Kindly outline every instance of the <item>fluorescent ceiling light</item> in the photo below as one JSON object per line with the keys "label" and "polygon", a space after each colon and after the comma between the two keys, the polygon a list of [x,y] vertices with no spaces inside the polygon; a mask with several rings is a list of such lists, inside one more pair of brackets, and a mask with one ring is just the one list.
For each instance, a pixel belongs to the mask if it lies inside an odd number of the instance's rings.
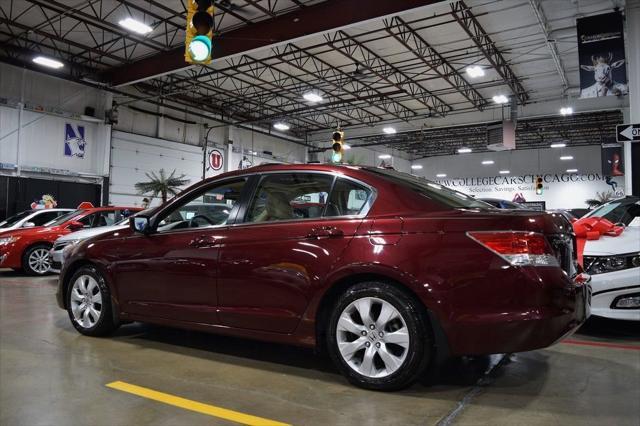
{"label": "fluorescent ceiling light", "polygon": [[290,127],[288,124],[280,122],[276,123],[275,123],[273,127],[278,130],[282,131],[286,131],[290,129]]}
{"label": "fluorescent ceiling light", "polygon": [[317,103],[322,101],[323,100],[322,96],[312,92],[308,92],[303,95],[303,98],[308,101],[313,103]]}
{"label": "fluorescent ceiling light", "polygon": [[564,107],[560,109],[560,114],[564,116],[567,115],[571,115],[573,114],[573,110],[572,107]]}
{"label": "fluorescent ceiling light", "polygon": [[387,134],[395,134],[396,132],[395,128],[391,127],[385,127],[384,129],[383,127],[383,132]]}
{"label": "fluorescent ceiling light", "polygon": [[439,173],[441,174],[436,174],[436,177],[441,178],[447,177],[447,175],[443,173]]}
{"label": "fluorescent ceiling light", "polygon": [[499,104],[503,104],[508,102],[509,101],[507,97],[504,95],[496,95],[492,98],[495,103]]}
{"label": "fluorescent ceiling light", "polygon": [[63,63],[57,60],[41,56],[36,56],[38,57],[33,58],[33,62],[44,66],[56,69],[63,67],[64,65]]}
{"label": "fluorescent ceiling light", "polygon": [[456,151],[461,154],[467,153],[471,153],[472,151],[472,149],[468,148],[461,148]]}
{"label": "fluorescent ceiling light", "polygon": [[566,147],[566,144],[564,143],[554,143],[549,146],[552,148],[562,148]]}
{"label": "fluorescent ceiling light", "polygon": [[343,144],[342,146],[343,150],[347,150],[351,149],[351,146],[347,144]]}
{"label": "fluorescent ceiling light", "polygon": [[510,170],[501,170],[500,169],[499,174],[509,174],[510,172]]}
{"label": "fluorescent ceiling light", "polygon": [[380,159],[391,159],[392,157],[391,155],[387,154],[382,154],[377,157]]}
{"label": "fluorescent ceiling light", "polygon": [[560,160],[566,161],[569,160],[573,160],[574,157],[572,156],[562,156],[561,155]]}
{"label": "fluorescent ceiling light", "polygon": [[578,169],[567,169],[566,172],[569,173],[574,173],[578,172]]}
{"label": "fluorescent ceiling light", "polygon": [[411,165],[411,169],[416,170],[420,170],[424,167],[422,165],[418,164],[413,164],[415,165]]}
{"label": "fluorescent ceiling light", "polygon": [[119,21],[119,25],[129,30],[143,35],[153,31],[153,28],[145,24],[130,17]]}
{"label": "fluorescent ceiling light", "polygon": [[470,66],[466,68],[466,72],[469,77],[472,78],[476,78],[481,77],[485,75],[484,69],[482,67],[478,66]]}
{"label": "fluorescent ceiling light", "polygon": [[482,161],[482,164],[485,165],[490,165],[494,164],[494,161],[492,160],[486,160]]}

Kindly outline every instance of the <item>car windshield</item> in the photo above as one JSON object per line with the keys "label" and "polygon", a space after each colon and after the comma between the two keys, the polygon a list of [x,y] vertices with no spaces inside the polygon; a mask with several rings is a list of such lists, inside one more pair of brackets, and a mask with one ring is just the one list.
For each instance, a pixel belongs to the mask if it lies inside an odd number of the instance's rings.
{"label": "car windshield", "polygon": [[45,226],[56,226],[60,225],[81,214],[84,210],[75,210],[59,217],[45,224]]}
{"label": "car windshield", "polygon": [[640,216],[640,199],[636,197],[630,197],[612,201],[597,208],[584,216],[585,217],[598,217],[606,219],[613,223],[617,224],[621,223],[627,226],[636,218]]}
{"label": "car windshield", "polygon": [[33,211],[29,210],[28,211],[24,211],[6,219],[2,222],[0,222],[0,228],[8,228],[14,225],[21,220],[33,213]]}
{"label": "car windshield", "polygon": [[367,168],[366,170],[382,176],[388,180],[408,188],[426,197],[434,200],[453,208],[495,209],[494,207],[484,202],[462,193],[448,188],[433,182],[404,173],[389,169]]}

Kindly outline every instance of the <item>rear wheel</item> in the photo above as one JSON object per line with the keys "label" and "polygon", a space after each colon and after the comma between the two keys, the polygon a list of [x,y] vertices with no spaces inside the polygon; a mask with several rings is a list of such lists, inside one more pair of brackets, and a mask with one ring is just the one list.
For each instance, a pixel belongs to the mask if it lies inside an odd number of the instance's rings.
{"label": "rear wheel", "polygon": [[46,244],[37,244],[27,249],[23,256],[22,263],[22,268],[26,274],[40,276],[49,273],[51,266],[51,259],[49,253],[51,247]]}
{"label": "rear wheel", "polygon": [[351,383],[364,388],[376,390],[396,390],[408,386],[418,379],[428,364],[431,355],[428,325],[420,311],[420,306],[410,297],[394,286],[381,282],[364,282],[352,287],[340,297],[331,314],[327,338],[329,353],[334,362]]}
{"label": "rear wheel", "polygon": [[109,334],[118,328],[118,324],[114,320],[109,289],[102,275],[93,266],[86,266],[79,269],[71,278],[67,295],[67,310],[73,326],[82,334],[90,336],[103,336]]}

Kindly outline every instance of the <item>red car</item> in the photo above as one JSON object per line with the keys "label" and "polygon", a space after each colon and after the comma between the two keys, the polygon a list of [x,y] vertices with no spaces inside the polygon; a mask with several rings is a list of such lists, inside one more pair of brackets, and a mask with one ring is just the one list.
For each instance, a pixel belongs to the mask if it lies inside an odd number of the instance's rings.
{"label": "red car", "polygon": [[11,268],[15,270],[21,270],[30,275],[43,275],[48,273],[51,267],[49,252],[55,240],[59,237],[84,228],[90,228],[114,224],[130,214],[141,210],[140,208],[118,207],[101,207],[97,208],[82,208],[66,214],[43,226],[19,229],[0,232],[0,268]]}
{"label": "red car", "polygon": [[[150,214],[130,218],[130,228],[100,235],[71,249],[60,277],[57,298],[78,332],[93,336],[110,334],[121,322],[140,321],[326,349],[344,375],[354,383],[365,388],[387,390],[402,388],[417,379],[431,362],[447,355],[482,354],[525,351],[548,346],[574,331],[588,316],[589,287],[576,262],[575,242],[571,226],[564,218],[540,212],[500,211],[470,197],[428,181],[386,169],[312,164],[308,165],[266,165],[224,174],[198,183]],[[190,204],[200,205],[206,200],[228,206],[226,217],[209,217],[206,208],[200,213],[189,208]],[[296,212],[298,205],[321,203],[323,208]]]}

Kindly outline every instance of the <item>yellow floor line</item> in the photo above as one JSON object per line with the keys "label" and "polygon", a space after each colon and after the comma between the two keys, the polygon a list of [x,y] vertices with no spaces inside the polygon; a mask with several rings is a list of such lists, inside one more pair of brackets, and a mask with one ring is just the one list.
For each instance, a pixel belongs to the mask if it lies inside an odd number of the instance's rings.
{"label": "yellow floor line", "polygon": [[116,381],[111,383],[106,384],[107,387],[125,392],[156,401],[188,410],[215,417],[247,425],[258,426],[290,426],[288,424],[276,421],[254,416],[215,406],[198,402],[139,386],[120,381]]}

